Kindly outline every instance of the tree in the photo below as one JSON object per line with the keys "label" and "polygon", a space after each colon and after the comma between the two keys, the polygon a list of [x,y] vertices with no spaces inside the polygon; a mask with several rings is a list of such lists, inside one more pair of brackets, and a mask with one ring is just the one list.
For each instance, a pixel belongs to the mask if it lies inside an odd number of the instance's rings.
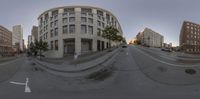
{"label": "tree", "polygon": [[42,51],[47,51],[48,49],[48,43],[47,42],[43,42],[41,39],[38,43],[38,41],[35,42],[35,49],[38,53],[39,50],[39,55],[41,56],[42,55]]}
{"label": "tree", "polygon": [[120,42],[123,41],[124,38],[120,35],[116,35],[115,40],[116,41]]}
{"label": "tree", "polygon": [[101,32],[103,32],[102,37],[103,37],[109,40],[109,47],[111,47],[111,39],[112,41],[116,40],[117,34],[119,31],[115,28],[111,26],[108,27],[108,26]]}

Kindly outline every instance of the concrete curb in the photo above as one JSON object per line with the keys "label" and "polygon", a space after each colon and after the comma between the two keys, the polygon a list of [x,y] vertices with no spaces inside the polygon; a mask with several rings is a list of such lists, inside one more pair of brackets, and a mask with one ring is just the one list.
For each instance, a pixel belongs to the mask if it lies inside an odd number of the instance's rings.
{"label": "concrete curb", "polygon": [[51,64],[39,61],[40,60],[34,59],[34,61],[35,63],[40,65],[40,68],[44,69],[49,72],[57,75],[71,77],[77,76],[81,76],[89,74],[90,72],[87,71],[92,70],[90,71],[94,72],[106,67],[109,64],[115,61],[115,57],[119,54],[117,52],[121,49],[119,48],[116,49],[110,53],[103,56],[94,60],[94,61],[87,62],[87,63],[75,65],[73,67],[72,65],[67,68],[60,68],[60,66],[58,66]]}

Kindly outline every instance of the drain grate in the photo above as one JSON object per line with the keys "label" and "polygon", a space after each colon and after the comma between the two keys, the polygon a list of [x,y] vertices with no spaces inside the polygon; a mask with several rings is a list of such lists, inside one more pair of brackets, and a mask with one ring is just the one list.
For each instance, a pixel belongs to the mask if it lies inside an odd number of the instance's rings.
{"label": "drain grate", "polygon": [[185,69],[185,73],[188,74],[192,75],[196,74],[196,70],[194,69]]}

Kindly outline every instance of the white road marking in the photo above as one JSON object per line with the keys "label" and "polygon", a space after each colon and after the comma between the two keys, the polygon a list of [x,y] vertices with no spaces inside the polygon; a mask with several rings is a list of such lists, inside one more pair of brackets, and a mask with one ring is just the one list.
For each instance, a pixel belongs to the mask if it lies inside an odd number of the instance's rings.
{"label": "white road marking", "polygon": [[11,81],[10,83],[18,85],[26,85],[26,83],[17,82],[13,82]]}
{"label": "white road marking", "polygon": [[19,85],[24,85],[25,87],[25,91],[23,92],[28,93],[32,92],[31,91],[30,87],[28,86],[29,80],[29,78],[26,78],[26,82],[24,83],[18,82],[14,82],[12,81],[9,83]]}
{"label": "white road marking", "polygon": [[178,67],[200,67],[200,65],[188,65],[190,66],[186,65],[188,66],[184,65],[180,65],[168,63],[155,58],[143,52],[137,48],[135,47],[136,50],[145,55],[153,59],[154,60],[155,60],[164,64],[165,64]]}

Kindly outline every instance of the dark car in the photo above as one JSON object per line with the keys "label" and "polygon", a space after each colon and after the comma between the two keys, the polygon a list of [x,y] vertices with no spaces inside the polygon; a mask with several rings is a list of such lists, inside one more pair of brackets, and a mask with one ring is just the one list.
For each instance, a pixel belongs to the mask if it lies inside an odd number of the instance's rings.
{"label": "dark car", "polygon": [[122,48],[127,48],[127,45],[122,45]]}
{"label": "dark car", "polygon": [[161,51],[170,52],[172,52],[172,50],[168,48],[162,48]]}

